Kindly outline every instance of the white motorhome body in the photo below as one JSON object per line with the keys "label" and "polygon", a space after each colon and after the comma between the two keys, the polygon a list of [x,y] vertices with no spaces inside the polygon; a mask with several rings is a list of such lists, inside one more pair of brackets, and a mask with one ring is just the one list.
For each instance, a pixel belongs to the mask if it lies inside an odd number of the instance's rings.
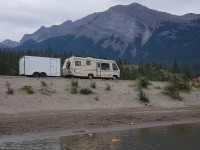
{"label": "white motorhome body", "polygon": [[65,60],[64,65],[63,63],[62,74],[64,76],[74,76],[83,77],[94,78],[92,77],[99,78],[119,78],[120,76],[120,71],[115,61],[112,60],[98,59],[93,58],[89,57],[84,58],[80,57],[75,57],[73,56]]}
{"label": "white motorhome body", "polygon": [[32,76],[37,77],[54,76],[60,76],[61,72],[59,71],[61,70],[60,65],[60,58],[54,58],[44,57],[28,56],[24,56],[20,58],[19,63],[19,74],[22,75]]}

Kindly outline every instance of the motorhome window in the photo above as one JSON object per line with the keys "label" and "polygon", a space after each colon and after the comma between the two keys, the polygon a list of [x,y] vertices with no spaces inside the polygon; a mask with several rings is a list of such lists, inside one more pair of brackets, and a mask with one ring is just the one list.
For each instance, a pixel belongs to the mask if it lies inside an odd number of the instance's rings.
{"label": "motorhome window", "polygon": [[101,69],[104,70],[110,70],[110,66],[109,63],[101,63]]}
{"label": "motorhome window", "polygon": [[98,63],[98,68],[100,68],[100,63]]}
{"label": "motorhome window", "polygon": [[86,65],[90,66],[91,65],[91,61],[86,61]]}
{"label": "motorhome window", "polygon": [[81,61],[75,61],[75,66],[81,66]]}
{"label": "motorhome window", "polygon": [[118,70],[118,68],[116,64],[112,64],[113,70]]}

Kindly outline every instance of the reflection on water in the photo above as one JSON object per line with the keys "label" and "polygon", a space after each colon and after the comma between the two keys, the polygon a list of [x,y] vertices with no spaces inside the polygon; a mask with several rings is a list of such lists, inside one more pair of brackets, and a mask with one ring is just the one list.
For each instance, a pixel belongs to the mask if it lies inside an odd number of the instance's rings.
{"label": "reflection on water", "polygon": [[[116,132],[111,132],[101,133],[90,135],[89,134],[72,136],[65,137],[61,137],[57,139],[47,139],[43,140],[27,141],[19,143],[4,143],[0,145],[0,150],[200,150],[200,124],[194,124],[192,125],[177,125],[165,127],[161,127],[140,129],[129,130]],[[117,142],[113,142],[112,139],[118,139],[121,140]]]}

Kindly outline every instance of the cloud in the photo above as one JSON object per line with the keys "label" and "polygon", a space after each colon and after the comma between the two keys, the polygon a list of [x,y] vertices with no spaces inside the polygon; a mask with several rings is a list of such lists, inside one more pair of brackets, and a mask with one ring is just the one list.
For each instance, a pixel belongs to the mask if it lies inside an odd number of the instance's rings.
{"label": "cloud", "polygon": [[119,4],[126,5],[136,2],[156,10],[167,12],[174,14],[181,15],[191,12],[196,13],[200,13],[198,6],[200,6],[200,0],[175,0],[177,1],[171,0],[102,0],[98,1],[92,0],[1,0],[0,3],[1,8],[0,11],[0,41],[4,40],[8,38],[10,39],[19,41],[25,33],[32,33],[42,26],[46,26],[48,27],[52,25],[60,24],[66,20],[70,20],[74,21],[81,18],[86,16],[92,13],[105,11],[111,7]]}

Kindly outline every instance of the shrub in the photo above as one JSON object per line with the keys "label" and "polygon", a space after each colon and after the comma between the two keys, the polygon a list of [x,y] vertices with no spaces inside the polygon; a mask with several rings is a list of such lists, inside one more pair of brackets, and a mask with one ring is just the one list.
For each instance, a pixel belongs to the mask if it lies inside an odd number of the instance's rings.
{"label": "shrub", "polygon": [[149,102],[149,98],[148,98],[145,93],[141,88],[139,91],[139,100],[141,100],[143,102]]}
{"label": "shrub", "polygon": [[179,94],[179,90],[174,84],[168,83],[165,87],[163,93],[164,94],[169,96],[173,99],[182,100],[183,99]]}
{"label": "shrub", "polygon": [[74,87],[78,87],[78,80],[75,81],[73,77],[73,80],[71,82],[71,86]]}
{"label": "shrub", "polygon": [[42,88],[38,91],[42,92],[40,93],[46,95],[51,96],[51,94],[56,93],[56,90],[50,90],[46,88]]}
{"label": "shrub", "polygon": [[87,95],[92,93],[92,91],[91,90],[87,88],[84,88],[80,90],[80,93],[83,94]]}
{"label": "shrub", "polygon": [[191,89],[191,87],[189,83],[189,80],[187,80],[183,78],[178,77],[177,75],[175,75],[171,76],[171,77],[168,84],[165,87],[163,92],[165,95],[169,95],[171,98],[179,100],[180,100],[184,99],[180,96],[179,91],[190,91]]}
{"label": "shrub", "polygon": [[134,87],[136,85],[132,84],[129,84],[128,87]]}
{"label": "shrub", "polygon": [[192,82],[192,86],[196,88],[200,88],[200,83],[194,82]]}
{"label": "shrub", "polygon": [[108,84],[106,84],[106,88],[105,89],[106,91],[110,91],[111,90],[111,86]]}
{"label": "shrub", "polygon": [[34,92],[31,86],[25,86],[21,88],[22,90],[26,91],[27,94],[34,94]]}
{"label": "shrub", "polygon": [[159,86],[155,86],[155,89],[161,89],[161,87]]}
{"label": "shrub", "polygon": [[95,89],[96,87],[96,82],[91,82],[90,87]]}
{"label": "shrub", "polygon": [[151,84],[147,78],[143,76],[142,76],[136,79],[137,83],[137,86],[144,88],[147,88],[149,84],[150,86]]}
{"label": "shrub", "polygon": [[10,83],[8,82],[7,81],[5,85],[7,89],[6,93],[9,94],[14,94],[14,89],[12,88],[11,87]]}
{"label": "shrub", "polygon": [[181,81],[180,81],[178,85],[178,89],[182,91],[191,91],[191,84],[190,86],[189,81],[183,81],[185,80]]}
{"label": "shrub", "polygon": [[77,92],[77,87],[73,86],[72,88],[71,86],[70,93],[72,94],[76,94]]}
{"label": "shrub", "polygon": [[39,82],[41,83],[41,86],[47,87],[47,83],[44,81]]}
{"label": "shrub", "polygon": [[181,91],[185,90],[186,91],[190,91],[191,89],[191,87],[189,83],[189,80],[182,78],[178,77],[175,75],[171,76],[171,77],[169,81],[171,84],[179,90]]}

